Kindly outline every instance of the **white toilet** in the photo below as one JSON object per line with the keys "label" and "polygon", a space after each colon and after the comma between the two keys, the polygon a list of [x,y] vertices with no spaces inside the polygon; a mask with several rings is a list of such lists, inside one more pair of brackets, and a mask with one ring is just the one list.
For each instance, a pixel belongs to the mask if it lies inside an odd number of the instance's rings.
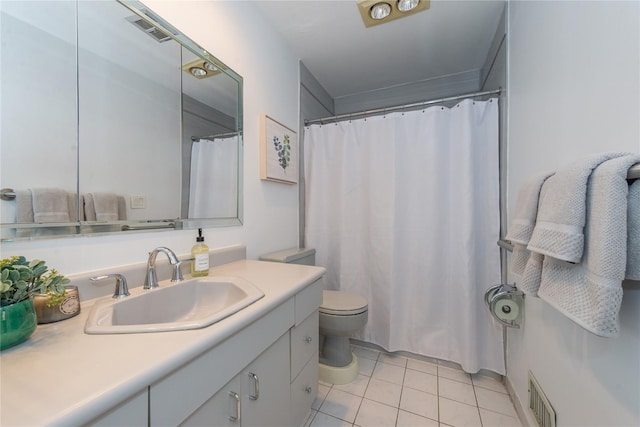
{"label": "white toilet", "polygon": [[[368,318],[368,305],[366,299],[354,293],[343,291],[323,290],[323,302],[319,309],[319,331],[320,335],[319,354],[319,380],[333,384],[345,384],[354,380],[358,374],[358,361],[356,356],[352,353],[350,348],[349,337],[365,326]],[[260,260],[308,265],[315,265],[315,249],[295,248],[262,255]]]}

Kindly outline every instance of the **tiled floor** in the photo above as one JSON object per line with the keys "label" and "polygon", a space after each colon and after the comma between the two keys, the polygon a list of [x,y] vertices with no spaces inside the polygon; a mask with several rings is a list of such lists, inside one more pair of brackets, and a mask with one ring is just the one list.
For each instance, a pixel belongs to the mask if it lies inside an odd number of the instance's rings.
{"label": "tiled floor", "polygon": [[439,426],[522,427],[504,384],[491,377],[471,375],[453,367],[389,354],[362,347],[352,347],[359,360],[360,373],[355,381],[346,385],[333,385],[320,382],[317,397],[306,425],[312,427],[406,427]]}

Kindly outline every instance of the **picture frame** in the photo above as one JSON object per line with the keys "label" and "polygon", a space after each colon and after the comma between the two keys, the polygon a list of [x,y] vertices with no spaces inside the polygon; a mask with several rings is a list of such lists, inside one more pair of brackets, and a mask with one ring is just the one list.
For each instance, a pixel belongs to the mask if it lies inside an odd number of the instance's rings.
{"label": "picture frame", "polygon": [[298,155],[299,151],[297,135],[295,131],[280,123],[267,115],[261,116],[261,137],[260,152],[261,156],[260,165],[261,179],[271,181],[289,184],[296,184],[298,181],[299,162]]}

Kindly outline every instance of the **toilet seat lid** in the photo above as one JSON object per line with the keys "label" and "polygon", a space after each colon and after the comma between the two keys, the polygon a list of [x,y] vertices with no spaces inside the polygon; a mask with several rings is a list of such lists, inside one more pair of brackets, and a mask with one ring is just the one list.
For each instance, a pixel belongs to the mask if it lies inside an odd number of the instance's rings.
{"label": "toilet seat lid", "polygon": [[339,291],[323,290],[323,302],[319,309],[322,313],[347,316],[348,315],[358,315],[368,310],[368,304],[366,299],[354,293],[343,291]]}

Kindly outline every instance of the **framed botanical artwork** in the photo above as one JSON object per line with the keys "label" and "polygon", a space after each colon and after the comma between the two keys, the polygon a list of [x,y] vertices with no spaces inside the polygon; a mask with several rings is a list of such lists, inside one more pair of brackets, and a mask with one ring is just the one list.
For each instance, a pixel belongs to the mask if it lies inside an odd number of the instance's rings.
{"label": "framed botanical artwork", "polygon": [[298,183],[298,142],[296,132],[287,127],[266,115],[263,115],[261,119],[261,137],[262,139],[260,147],[261,155],[261,179],[291,184]]}

